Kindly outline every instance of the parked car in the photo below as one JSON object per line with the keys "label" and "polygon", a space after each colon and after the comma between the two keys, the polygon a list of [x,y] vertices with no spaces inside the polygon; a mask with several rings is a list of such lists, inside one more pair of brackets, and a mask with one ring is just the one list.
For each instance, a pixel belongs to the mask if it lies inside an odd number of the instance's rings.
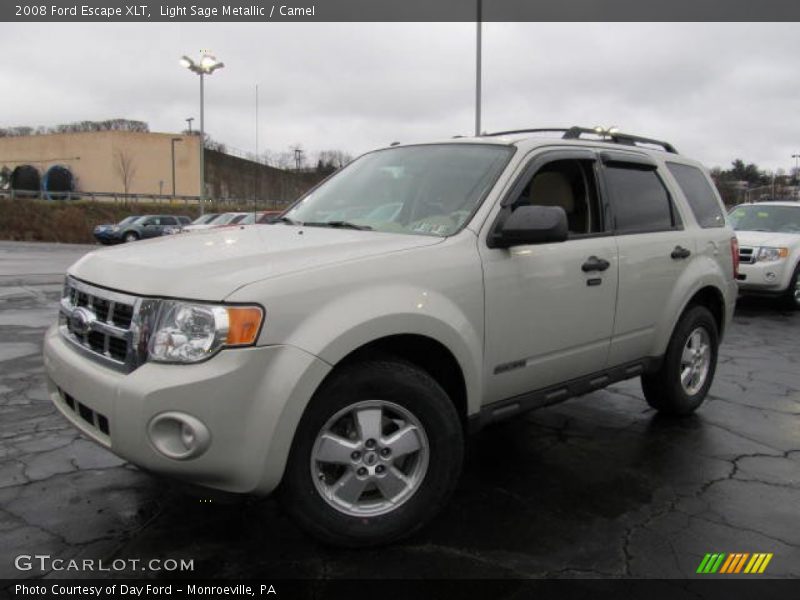
{"label": "parked car", "polygon": [[269,211],[263,211],[257,219],[256,223],[261,224],[267,224],[273,222],[276,218],[280,216],[282,211],[271,210]]}
{"label": "parked car", "polygon": [[166,228],[171,227],[177,227],[180,221],[178,216],[168,215],[144,215],[103,232],[104,243],[111,244],[125,242],[130,242],[162,236]]}
{"label": "parked car", "polygon": [[163,229],[162,235],[170,235],[174,234],[181,233],[184,227],[190,225],[191,221],[190,217],[186,216],[177,216],[178,223],[177,225],[167,226]]}
{"label": "parked car", "polygon": [[183,229],[184,232],[192,232],[205,230],[226,225],[238,217],[239,218],[247,213],[231,212],[223,213],[217,214],[214,218],[202,223],[192,224]]}
{"label": "parked car", "polygon": [[800,310],[800,203],[789,201],[775,201],[738,205],[729,212],[729,219],[739,241],[739,289],[742,294],[767,295],[782,297],[788,307]]}
{"label": "parked car", "polygon": [[[105,249],[90,253],[67,270],[60,321],[45,334],[44,358],[50,397],[60,412],[84,434],[130,462],[149,471],[232,492],[267,494],[279,487],[284,506],[304,529],[330,543],[359,547],[390,542],[415,532],[444,507],[460,476],[466,434],[503,419],[638,376],[648,405],[664,415],[687,416],[701,405],[714,378],[719,343],[732,317],[736,296],[736,239],[707,170],[664,142],[616,132],[600,139],[591,129],[550,130],[550,139],[533,130],[386,148],[367,153],[330,177],[268,226],[211,231],[201,236],[175,236],[131,249]],[[368,215],[393,202],[402,204],[399,211],[384,209],[375,220]]]}
{"label": "parked car", "polygon": [[139,215],[133,215],[125,218],[116,224],[105,224],[97,225],[92,232],[96,240],[102,244],[107,245],[114,243],[118,241],[118,233],[126,228],[126,227],[142,217]]}
{"label": "parked car", "polygon": [[181,232],[186,233],[209,228],[213,222],[215,220],[220,217],[220,213],[207,213],[198,217],[188,225],[182,227]]}

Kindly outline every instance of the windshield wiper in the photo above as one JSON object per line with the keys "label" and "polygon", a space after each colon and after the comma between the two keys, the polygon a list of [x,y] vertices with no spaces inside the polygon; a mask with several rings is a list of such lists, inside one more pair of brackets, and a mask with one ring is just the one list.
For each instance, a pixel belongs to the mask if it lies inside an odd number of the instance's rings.
{"label": "windshield wiper", "polygon": [[348,221],[336,220],[337,221],[314,222],[306,222],[302,224],[306,226],[326,227],[359,230],[372,230],[372,227],[365,225],[359,225]]}
{"label": "windshield wiper", "polygon": [[283,216],[275,218],[269,220],[269,224],[284,223],[290,225],[303,225],[303,223],[299,221],[296,221],[288,217]]}

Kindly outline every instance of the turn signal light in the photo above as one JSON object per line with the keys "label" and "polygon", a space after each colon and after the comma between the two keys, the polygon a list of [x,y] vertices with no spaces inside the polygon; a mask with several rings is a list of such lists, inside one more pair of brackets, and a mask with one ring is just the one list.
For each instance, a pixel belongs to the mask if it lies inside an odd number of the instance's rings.
{"label": "turn signal light", "polygon": [[263,317],[263,313],[260,308],[252,307],[226,307],[228,314],[228,332],[226,341],[226,345],[232,346],[245,345],[252,345],[256,340],[261,324]]}
{"label": "turn signal light", "polygon": [[739,273],[739,247],[738,240],[735,236],[731,238],[730,243],[732,257],[733,271],[733,276],[735,280],[738,279]]}

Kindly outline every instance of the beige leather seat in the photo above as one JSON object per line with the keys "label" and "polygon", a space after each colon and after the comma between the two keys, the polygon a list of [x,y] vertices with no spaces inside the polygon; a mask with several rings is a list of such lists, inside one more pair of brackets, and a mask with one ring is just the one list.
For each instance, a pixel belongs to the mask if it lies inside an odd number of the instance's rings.
{"label": "beige leather seat", "polygon": [[571,184],[567,178],[560,172],[544,172],[536,175],[530,185],[529,201],[532,205],[549,206],[560,206],[564,209],[568,216],[575,212],[575,202]]}

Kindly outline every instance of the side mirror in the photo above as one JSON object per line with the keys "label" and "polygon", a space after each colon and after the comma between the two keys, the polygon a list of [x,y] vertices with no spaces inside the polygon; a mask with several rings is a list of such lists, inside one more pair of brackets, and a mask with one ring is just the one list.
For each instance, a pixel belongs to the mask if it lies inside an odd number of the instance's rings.
{"label": "side mirror", "polygon": [[518,207],[505,217],[499,219],[490,238],[490,247],[497,248],[506,248],[521,245],[562,242],[568,239],[568,226],[566,213],[562,207],[556,206],[538,206],[524,205]]}

